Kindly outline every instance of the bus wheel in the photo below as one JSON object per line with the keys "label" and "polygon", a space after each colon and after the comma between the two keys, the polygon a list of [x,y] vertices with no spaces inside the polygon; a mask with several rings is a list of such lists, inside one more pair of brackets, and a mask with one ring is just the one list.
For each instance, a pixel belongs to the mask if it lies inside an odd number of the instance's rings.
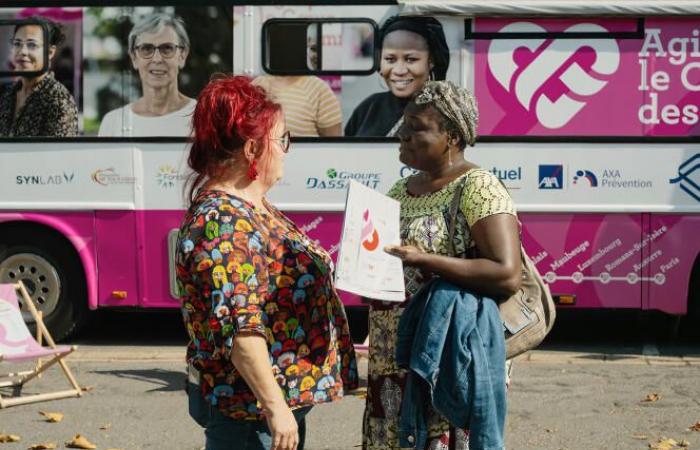
{"label": "bus wheel", "polygon": [[[45,236],[35,236],[30,240],[26,238],[20,239],[15,235],[4,242],[0,242],[0,283],[14,283],[22,281],[38,310],[42,312],[44,322],[55,340],[62,340],[75,334],[85,324],[88,314],[85,281],[78,257],[74,249],[68,242]],[[37,325],[28,310],[23,308],[23,317],[34,333]]]}

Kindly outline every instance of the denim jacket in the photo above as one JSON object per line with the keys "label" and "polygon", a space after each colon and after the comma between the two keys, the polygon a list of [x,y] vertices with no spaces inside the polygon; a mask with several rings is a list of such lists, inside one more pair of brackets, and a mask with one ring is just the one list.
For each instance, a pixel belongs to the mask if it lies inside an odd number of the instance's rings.
{"label": "denim jacket", "polygon": [[435,410],[448,420],[451,425],[458,428],[469,428],[469,450],[503,450],[506,409],[505,374],[505,348],[503,327],[496,302],[488,298],[478,297],[443,280],[436,279],[425,286],[411,298],[399,321],[396,359],[399,367],[410,369],[402,400],[399,434],[401,447],[424,448],[428,437],[425,417],[426,407],[429,401]]}

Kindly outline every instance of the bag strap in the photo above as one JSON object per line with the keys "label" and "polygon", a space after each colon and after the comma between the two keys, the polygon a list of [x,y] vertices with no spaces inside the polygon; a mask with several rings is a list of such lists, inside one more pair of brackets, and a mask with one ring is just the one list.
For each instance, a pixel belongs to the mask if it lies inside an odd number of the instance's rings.
{"label": "bag strap", "polygon": [[456,228],[456,220],[459,207],[462,196],[467,183],[468,175],[464,175],[464,177],[457,187],[453,196],[450,208],[450,220],[448,228],[448,248],[449,256],[454,257],[456,253],[454,245],[454,239]]}

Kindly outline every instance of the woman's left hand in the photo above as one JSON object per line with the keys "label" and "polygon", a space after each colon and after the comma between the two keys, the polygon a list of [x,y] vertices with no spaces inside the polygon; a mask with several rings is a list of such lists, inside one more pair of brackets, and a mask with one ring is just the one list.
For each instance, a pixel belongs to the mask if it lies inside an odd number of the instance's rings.
{"label": "woman's left hand", "polygon": [[418,266],[420,262],[421,257],[426,254],[416,247],[408,245],[403,246],[395,245],[388,245],[384,247],[384,251],[389,254],[399,257],[405,265],[410,266]]}

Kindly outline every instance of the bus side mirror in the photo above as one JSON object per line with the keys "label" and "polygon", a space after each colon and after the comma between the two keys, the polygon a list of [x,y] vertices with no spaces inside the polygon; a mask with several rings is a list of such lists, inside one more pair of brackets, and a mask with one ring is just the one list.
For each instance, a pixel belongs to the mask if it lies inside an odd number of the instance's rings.
{"label": "bus side mirror", "polygon": [[262,66],[265,71],[274,75],[366,75],[376,71],[377,63],[376,50],[377,24],[369,19],[271,19],[263,25]]}
{"label": "bus side mirror", "polygon": [[[49,33],[46,25],[31,19],[13,20],[0,20],[0,77],[14,77],[18,76],[33,77],[41,75],[49,70]],[[41,33],[33,33],[29,37],[22,29],[29,26],[36,27]]]}

